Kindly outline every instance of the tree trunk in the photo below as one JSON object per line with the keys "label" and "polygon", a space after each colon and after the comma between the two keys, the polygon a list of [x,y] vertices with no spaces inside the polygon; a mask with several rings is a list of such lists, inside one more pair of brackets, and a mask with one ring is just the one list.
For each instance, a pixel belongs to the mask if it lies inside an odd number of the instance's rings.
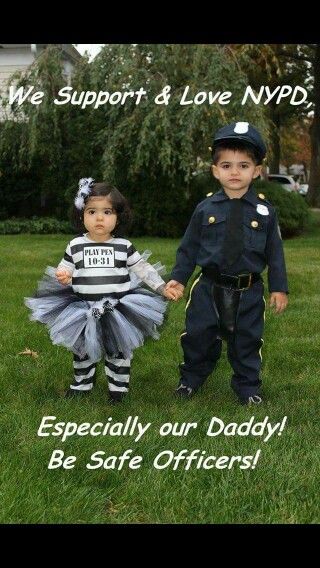
{"label": "tree trunk", "polygon": [[311,162],[310,167],[309,188],[307,196],[307,200],[309,204],[315,207],[320,207],[320,43],[316,47],[315,57],[313,62],[314,78],[314,117],[310,128],[311,150]]}
{"label": "tree trunk", "polygon": [[270,174],[276,174],[280,173],[280,118],[275,108],[271,106],[271,119],[274,125],[271,132],[271,148],[272,154],[271,159],[269,163]]}

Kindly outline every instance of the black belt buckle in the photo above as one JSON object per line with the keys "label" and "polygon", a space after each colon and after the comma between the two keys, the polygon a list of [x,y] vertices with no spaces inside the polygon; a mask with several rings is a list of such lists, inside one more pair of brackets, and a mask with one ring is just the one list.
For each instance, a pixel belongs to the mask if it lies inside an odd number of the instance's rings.
{"label": "black belt buckle", "polygon": [[242,274],[238,275],[238,288],[239,290],[243,290],[247,289],[251,286],[252,278],[252,274],[250,273],[248,274]]}
{"label": "black belt buckle", "polygon": [[252,274],[250,273],[243,274],[237,275],[229,275],[221,272],[220,276],[222,283],[226,283],[227,282],[230,284],[230,288],[233,289],[239,290],[239,291],[248,289],[251,285],[252,281]]}

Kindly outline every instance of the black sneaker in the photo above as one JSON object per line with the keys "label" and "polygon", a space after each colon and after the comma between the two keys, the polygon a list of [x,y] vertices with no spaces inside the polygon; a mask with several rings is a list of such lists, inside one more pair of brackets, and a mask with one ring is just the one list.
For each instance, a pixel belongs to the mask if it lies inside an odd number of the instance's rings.
{"label": "black sneaker", "polygon": [[240,399],[240,403],[243,405],[249,405],[247,406],[253,405],[257,405],[262,403],[263,401],[263,399],[258,395],[254,395],[244,399]]}
{"label": "black sneaker", "polygon": [[181,384],[174,392],[174,395],[179,398],[184,399],[190,398],[195,394],[195,390],[190,387],[188,387],[185,385]]}
{"label": "black sneaker", "polygon": [[68,398],[79,397],[87,395],[91,392],[91,388],[90,390],[84,390],[72,389],[70,388],[65,392],[64,397],[64,398]]}
{"label": "black sneaker", "polygon": [[115,391],[109,391],[108,402],[113,405],[117,404],[122,402],[127,394],[127,392]]}

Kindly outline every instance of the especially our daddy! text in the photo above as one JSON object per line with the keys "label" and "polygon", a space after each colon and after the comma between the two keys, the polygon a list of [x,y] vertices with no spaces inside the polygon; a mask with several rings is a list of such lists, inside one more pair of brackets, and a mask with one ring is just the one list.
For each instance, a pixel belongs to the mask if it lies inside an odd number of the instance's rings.
{"label": "especially our daddy! text", "polygon": [[[125,422],[114,422],[111,416],[105,423],[99,422],[93,424],[89,423],[63,422],[56,421],[56,416],[44,416],[38,430],[38,436],[50,436],[61,437],[62,442],[73,436],[127,436],[132,437],[136,443],[144,436],[146,432],[151,426],[151,422],[143,424],[140,420],[138,416],[133,417],[129,416]],[[286,424],[287,416],[280,422],[276,422],[273,426],[267,415],[262,422],[255,422],[255,418],[253,415],[250,420],[240,424],[233,422],[226,424],[219,417],[212,417],[206,430],[206,435],[211,437],[218,436],[222,434],[226,436],[255,436],[262,437],[263,442],[267,442],[276,432],[280,436]],[[198,428],[198,422],[191,422],[173,423],[169,422],[161,425],[159,429],[159,435],[163,437],[168,436],[187,436],[191,430]]]}

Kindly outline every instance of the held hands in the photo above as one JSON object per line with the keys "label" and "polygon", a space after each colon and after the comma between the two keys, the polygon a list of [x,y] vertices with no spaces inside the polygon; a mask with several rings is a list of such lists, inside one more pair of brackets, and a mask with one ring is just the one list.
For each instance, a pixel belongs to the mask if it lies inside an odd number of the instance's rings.
{"label": "held hands", "polygon": [[60,284],[66,285],[70,284],[72,279],[72,274],[67,270],[61,268],[56,270],[55,274]]}
{"label": "held hands", "polygon": [[180,283],[174,280],[170,280],[166,285],[164,289],[163,294],[166,298],[176,301],[182,298],[183,296],[184,289],[185,287]]}
{"label": "held hands", "polygon": [[277,314],[282,312],[286,309],[288,302],[287,294],[283,292],[272,292],[270,296],[270,307],[274,307]]}

